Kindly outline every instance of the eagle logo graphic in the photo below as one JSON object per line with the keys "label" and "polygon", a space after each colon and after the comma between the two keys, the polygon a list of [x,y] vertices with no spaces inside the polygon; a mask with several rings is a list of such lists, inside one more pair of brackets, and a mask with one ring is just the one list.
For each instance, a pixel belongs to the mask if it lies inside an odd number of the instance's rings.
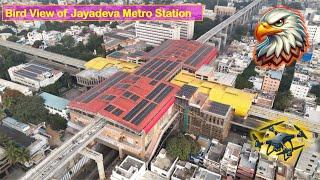
{"label": "eagle logo graphic", "polygon": [[254,51],[253,56],[257,65],[268,68],[275,69],[284,65],[290,65],[295,61],[300,59],[302,55],[306,52],[309,46],[307,28],[306,30],[305,22],[302,16],[298,11],[292,10],[288,8],[282,7],[277,7],[269,10],[261,17],[258,24],[255,29],[255,36],[259,44],[256,47]]}

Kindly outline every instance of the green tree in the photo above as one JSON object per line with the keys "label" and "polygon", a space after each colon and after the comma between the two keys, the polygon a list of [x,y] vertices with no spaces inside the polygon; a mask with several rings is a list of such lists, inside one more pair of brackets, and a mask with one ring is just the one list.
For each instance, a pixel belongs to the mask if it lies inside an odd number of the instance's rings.
{"label": "green tree", "polygon": [[232,36],[232,39],[234,39],[238,41],[241,41],[241,37],[244,36],[246,36],[248,32],[248,27],[245,25],[239,25],[235,26],[235,27],[231,36]]}
{"label": "green tree", "polygon": [[277,109],[278,110],[284,111],[286,109],[291,106],[291,101],[292,103],[293,96],[289,90],[285,92],[281,92],[277,93],[274,103],[273,108]]}
{"label": "green tree", "polygon": [[257,74],[257,72],[255,70],[255,63],[253,62],[251,62],[247,68],[240,74],[237,76],[235,84],[235,87],[239,89],[249,88],[250,90],[253,86],[253,83],[249,81],[249,78],[253,76],[256,76]]}
{"label": "green tree", "polygon": [[16,41],[20,40],[20,38],[14,35],[13,35],[9,37],[8,36],[7,40],[13,42],[18,42]]}
{"label": "green tree", "polygon": [[188,160],[190,154],[194,154],[198,152],[200,148],[199,147],[198,143],[188,136],[186,136],[182,134],[178,134],[178,135],[170,137],[167,141],[166,145],[166,149],[169,154],[174,157],[178,157],[182,160]]}
{"label": "green tree", "polygon": [[0,33],[8,33],[15,34],[15,32],[10,28],[5,28],[1,30],[0,29]]}
{"label": "green tree", "polygon": [[116,28],[116,27],[119,23],[117,21],[113,21],[111,22],[109,27],[112,28]]}
{"label": "green tree", "polygon": [[316,101],[317,105],[320,105],[320,85],[315,85],[314,87],[313,85],[310,91],[310,93],[314,94],[316,97]]}
{"label": "green tree", "polygon": [[69,48],[73,47],[75,44],[76,43],[74,38],[70,35],[66,35],[62,37],[60,42],[61,42],[64,47]]}
{"label": "green tree", "polygon": [[199,21],[195,22],[194,32],[194,36],[193,38],[195,39],[199,38],[199,37],[207,32],[219,23],[218,21],[214,21],[209,18],[204,18],[203,21]]}
{"label": "green tree", "polygon": [[43,46],[43,41],[41,40],[37,40],[33,43],[32,47],[37,48],[39,48],[42,44]]}
{"label": "green tree", "polygon": [[49,122],[50,127],[54,130],[58,130],[57,131],[61,130],[65,130],[67,127],[67,120],[60,116],[56,114],[52,115],[50,115]]}
{"label": "green tree", "polygon": [[154,47],[149,45],[148,47],[147,45],[144,51],[146,52],[150,52],[153,48],[154,50]]}
{"label": "green tree", "polygon": [[19,147],[14,141],[10,140],[4,144],[5,154],[11,164],[22,163],[28,162],[30,158],[30,155],[29,150],[25,149],[27,148]]}

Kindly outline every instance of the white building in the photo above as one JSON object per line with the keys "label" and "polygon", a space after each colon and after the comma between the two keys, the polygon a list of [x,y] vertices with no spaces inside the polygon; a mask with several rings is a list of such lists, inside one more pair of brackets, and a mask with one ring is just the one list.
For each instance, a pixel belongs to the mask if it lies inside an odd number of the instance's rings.
{"label": "white building", "polygon": [[192,39],[194,34],[194,21],[172,21],[174,22],[170,22],[170,24],[175,25],[180,27],[180,39]]}
{"label": "white building", "polygon": [[305,82],[309,81],[310,77],[307,73],[297,72],[294,73],[294,78],[298,79],[300,81]]}
{"label": "white building", "polygon": [[10,117],[6,117],[6,118],[2,120],[3,125],[16,130],[21,132],[27,135],[29,135],[31,130],[30,126],[24,123],[18,121]]}
{"label": "white building", "polygon": [[295,98],[304,99],[306,98],[310,89],[310,85],[309,87],[308,83],[304,83],[299,81],[293,81],[291,85],[290,90],[292,94]]}
{"label": "white building", "polygon": [[2,79],[0,79],[0,86],[4,87],[4,89],[7,88],[9,89],[18,91],[26,96],[31,96],[32,94],[32,92],[30,88],[26,86],[21,85],[13,82]]}
{"label": "white building", "polygon": [[250,76],[249,81],[253,83],[253,89],[255,90],[259,90],[257,91],[261,90],[263,82],[263,78],[259,77],[251,77]]}
{"label": "white building", "polygon": [[240,159],[240,155],[242,147],[239,145],[229,142],[228,143],[223,158],[220,163],[221,164],[220,171],[223,175],[228,176],[236,177],[236,175],[238,163]]}
{"label": "white building", "polygon": [[275,178],[275,169],[276,167],[273,162],[262,158],[260,158],[258,164],[256,172],[256,178],[262,179],[265,180],[274,180]]}
{"label": "white building", "polygon": [[316,44],[320,43],[320,26],[316,25],[308,25],[307,28],[309,36],[309,40],[310,44]]}
{"label": "white building", "polygon": [[139,40],[144,41],[148,44],[150,45],[157,46],[159,45],[166,40],[171,39],[175,40],[179,40],[180,38],[180,26],[167,24],[152,22],[141,22],[137,21],[135,25],[136,36]]}
{"label": "white building", "polygon": [[37,91],[42,87],[45,87],[51,84],[54,84],[63,74],[63,72],[46,67],[42,65],[31,63],[26,63],[28,64],[23,64],[9,68],[8,71],[10,77],[12,81],[28,86]]}
{"label": "white building", "polygon": [[173,158],[169,155],[167,153],[165,149],[161,149],[161,150],[157,156],[157,157],[154,158],[151,163],[151,171],[156,173],[157,174],[166,178],[170,178],[171,174],[172,174],[175,168],[175,165],[178,160],[178,158]]}
{"label": "white building", "polygon": [[146,170],[146,163],[136,158],[129,156],[127,156],[122,162],[119,166],[117,166],[113,169],[112,174],[110,178],[112,180],[137,180],[144,175]]}
{"label": "white building", "polygon": [[171,180],[185,180],[189,179],[192,180],[192,179],[196,172],[198,168],[198,166],[194,164],[188,162],[182,161],[179,160],[176,164],[176,167],[171,177]]}
{"label": "white building", "polygon": [[66,119],[68,119],[69,118],[67,106],[69,104],[69,100],[56,96],[53,95],[45,92],[44,92],[39,95],[44,99],[45,103],[44,101],[45,108],[49,110],[49,113],[53,114],[57,114]]}

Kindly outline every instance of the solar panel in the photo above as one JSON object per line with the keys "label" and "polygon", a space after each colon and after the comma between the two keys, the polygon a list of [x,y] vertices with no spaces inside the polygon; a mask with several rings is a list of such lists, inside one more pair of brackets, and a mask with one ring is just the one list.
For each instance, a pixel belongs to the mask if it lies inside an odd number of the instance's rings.
{"label": "solar panel", "polygon": [[44,72],[49,71],[50,71],[53,69],[46,67],[36,64],[30,64],[29,67],[39,69],[39,70]]}
{"label": "solar panel", "polygon": [[145,100],[143,100],[128,113],[123,119],[127,121],[131,120],[146,104],[150,101],[148,101],[144,99]]}
{"label": "solar panel", "polygon": [[124,112],[120,109],[118,108],[116,109],[111,113],[117,116],[119,116]]}
{"label": "solar panel", "polygon": [[175,62],[171,64],[167,69],[168,71],[172,71],[179,63]]}
{"label": "solar panel", "polygon": [[203,47],[205,48],[201,48],[199,49],[190,57],[188,59],[185,63],[189,65],[190,65],[194,66],[198,64],[200,60],[202,60],[204,56],[206,56],[212,49],[212,47],[208,46]]}
{"label": "solar panel", "polygon": [[149,84],[154,86],[155,85],[156,85],[158,81],[154,80],[152,80]]}
{"label": "solar panel", "polygon": [[130,98],[131,100],[136,101],[139,99],[139,96],[135,95],[132,95]]}
{"label": "solar panel", "polygon": [[155,71],[153,72],[147,77],[152,78],[153,78],[160,73],[157,71]]}
{"label": "solar panel", "polygon": [[163,71],[154,79],[158,80],[162,80],[168,73],[167,71]]}
{"label": "solar panel", "polygon": [[109,105],[103,110],[109,111],[107,112],[111,112],[114,108],[115,110],[115,106],[111,105]]}
{"label": "solar panel", "polygon": [[177,96],[182,97],[184,97],[188,99],[192,97],[191,96],[197,91],[197,88],[193,86],[187,85],[183,85],[180,90],[177,94]]}
{"label": "solar panel", "polygon": [[123,95],[124,97],[128,98],[133,94],[130,92],[126,91]]}
{"label": "solar panel", "polygon": [[43,71],[36,69],[31,66],[28,66],[23,69],[33,72],[37,74],[43,74],[41,73],[45,72],[47,71]]}
{"label": "solar panel", "polygon": [[169,86],[167,86],[158,96],[154,101],[157,103],[159,103],[166,97],[167,97],[168,94],[172,91],[173,87]]}
{"label": "solar panel", "polygon": [[106,95],[101,98],[108,101],[109,101],[113,100],[115,97],[116,96],[110,95]]}
{"label": "solar panel", "polygon": [[121,80],[125,78],[128,74],[129,73],[121,72],[116,72],[111,78],[100,83],[99,85],[92,88],[88,91],[82,95],[78,98],[77,97],[77,101],[79,101],[83,103],[87,103],[89,102],[96,97],[109,88],[117,83]]}
{"label": "solar panel", "polygon": [[135,73],[136,75],[140,75],[142,72],[146,70],[146,69],[147,68],[143,67],[141,68],[137,71]]}
{"label": "solar panel", "polygon": [[148,69],[143,73],[142,72],[141,76],[146,76],[151,72],[153,71],[149,69]]}
{"label": "solar panel", "polygon": [[154,57],[156,56],[165,49],[168,48],[171,41],[169,40],[166,41],[161,44],[161,45],[156,48],[155,48],[151,51],[148,53],[149,58],[150,57]]}
{"label": "solar panel", "polygon": [[151,100],[158,95],[158,94],[166,85],[163,83],[162,83],[159,85],[150,93],[148,95],[146,98],[146,99]]}
{"label": "solar panel", "polygon": [[155,69],[160,66],[160,65],[164,62],[160,60],[156,60],[158,61],[149,68],[151,69]]}
{"label": "solar panel", "polygon": [[135,117],[132,121],[133,124],[137,125],[151,112],[156,106],[156,104],[155,103],[151,103],[145,108],[144,109],[144,110]]}
{"label": "solar panel", "polygon": [[216,102],[212,102],[210,107],[209,110],[210,112],[220,115],[225,116],[227,113],[230,107],[229,105]]}
{"label": "solar panel", "polygon": [[37,74],[29,72],[30,71],[20,70],[18,71],[15,72],[15,73],[21,76],[29,78],[35,80],[39,80],[37,78]]}
{"label": "solar panel", "polygon": [[155,70],[157,71],[161,71],[167,68],[171,62],[172,61],[163,61],[166,63],[164,63],[159,67]]}

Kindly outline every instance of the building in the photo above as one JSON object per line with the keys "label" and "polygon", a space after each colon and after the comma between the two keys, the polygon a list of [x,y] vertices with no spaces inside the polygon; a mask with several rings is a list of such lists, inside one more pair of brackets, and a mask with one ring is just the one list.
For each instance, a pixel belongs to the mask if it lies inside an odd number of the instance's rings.
{"label": "building", "polygon": [[121,163],[121,164],[117,166],[113,169],[112,174],[110,178],[112,180],[137,180],[144,174],[146,170],[146,163],[136,158],[129,156],[127,156]]}
{"label": "building", "polygon": [[11,67],[8,70],[9,75],[12,81],[28,86],[37,91],[42,87],[45,87],[51,84],[54,84],[63,74],[63,72],[46,67],[42,65],[32,63],[28,63],[26,64],[22,64],[17,66]]}
{"label": "building", "polygon": [[281,163],[280,162],[277,164],[276,179],[278,180],[282,180],[293,179],[293,168],[289,165],[285,165],[287,164]]}
{"label": "building", "polygon": [[218,72],[224,72],[228,73],[230,71],[232,64],[233,66],[233,61],[230,59],[221,59],[218,64],[218,69],[217,67]]}
{"label": "building", "polygon": [[210,138],[210,139],[215,138],[219,140],[224,140],[227,136],[231,125],[231,121],[234,115],[234,111],[230,105],[220,103],[209,100],[208,95],[200,92],[196,92],[198,88],[188,85],[184,85],[181,89],[177,94],[176,108],[180,115],[180,120],[182,127],[190,133],[197,135],[201,135]]}
{"label": "building", "polygon": [[282,72],[278,71],[268,71],[264,77],[262,87],[262,91],[271,93],[270,92],[274,93],[278,91],[282,76]]}
{"label": "building", "polygon": [[113,75],[119,71],[120,70],[116,67],[109,67],[111,68],[106,68],[101,70],[97,70],[91,69],[84,70],[76,74],[77,83],[84,86],[89,87],[95,86],[99,84],[103,81],[109,78]]}
{"label": "building", "polygon": [[259,93],[256,97],[254,101],[255,105],[256,105],[270,109],[274,106],[273,105],[275,98],[276,94],[272,93]]}
{"label": "building", "polygon": [[195,175],[198,168],[198,166],[188,162],[182,161],[179,160],[176,165],[175,169],[171,177],[171,180],[184,180],[189,179],[191,180]]}
{"label": "building", "polygon": [[309,36],[309,40],[310,44],[316,44],[320,43],[320,26],[318,25],[307,25],[308,34]]}
{"label": "building", "polygon": [[296,163],[294,175],[294,178],[299,179],[313,179],[313,177],[312,177],[315,173],[317,171],[319,159],[320,159],[319,149],[318,149],[316,144],[315,143],[310,145],[312,146],[308,148],[303,150],[297,162]]}
{"label": "building", "polygon": [[295,98],[303,99],[307,99],[306,98],[311,88],[308,83],[309,82],[294,81],[291,83],[290,90],[292,94]]}
{"label": "building", "polygon": [[236,78],[237,76],[233,74],[229,73],[216,72],[214,71],[214,67],[206,65],[204,65],[200,67],[200,69],[195,72],[195,76],[200,79],[203,80],[217,83],[218,84],[234,87]]}
{"label": "building", "polygon": [[167,153],[165,149],[161,149],[161,150],[157,156],[152,160],[151,165],[151,171],[165,178],[170,178],[175,168],[175,166],[178,160],[178,158],[174,158],[172,157],[168,154]]}
{"label": "building", "polygon": [[217,173],[212,172],[204,168],[200,167],[196,170],[196,171],[192,179],[191,177],[191,180],[219,180],[221,179],[221,175]]}
{"label": "building", "polygon": [[118,72],[111,77],[110,80],[104,81],[99,84],[72,101],[69,105],[71,121],[69,122],[82,127],[96,119],[104,119],[107,124],[104,131],[99,138],[100,142],[108,146],[119,149],[120,158],[124,153],[134,155],[142,159],[151,159],[158,142],[162,135],[175,119],[177,115],[174,109],[175,94],[179,91],[179,87],[169,82],[182,68],[194,71],[204,64],[208,64],[217,54],[217,50],[213,47],[199,43],[195,41],[179,40],[169,40],[148,53],[146,57],[147,62],[132,72]]}
{"label": "building", "polygon": [[170,40],[168,39],[175,40],[179,40],[180,38],[180,26],[160,23],[152,22],[141,22],[137,21],[135,25],[136,35],[136,36],[139,40],[144,41],[148,44],[153,46],[157,46],[164,42],[166,40]]}
{"label": "building", "polygon": [[[180,39],[192,39],[194,34],[194,23],[196,22],[192,21],[174,21],[172,22],[168,22],[170,24],[175,25],[180,27]],[[167,23],[167,22],[163,22],[166,23]]]}
{"label": "building", "polygon": [[230,16],[234,14],[235,14],[236,10],[236,7],[224,6],[220,6],[216,5],[214,8],[214,13],[216,13],[216,15],[224,17],[222,16]]}
{"label": "building", "polygon": [[38,95],[44,99],[44,104],[46,109],[48,109],[50,114],[57,114],[62,117],[66,119],[69,119],[69,113],[67,107],[68,103],[69,105],[69,100],[53,95],[45,92],[44,92]]}
{"label": "building", "polygon": [[267,160],[263,158],[260,158],[258,164],[256,172],[256,179],[259,180],[274,180],[275,178],[275,173],[276,167],[274,162]]}
{"label": "building", "polygon": [[260,91],[262,87],[263,82],[263,78],[259,77],[251,77],[250,76],[249,81],[253,83],[253,88],[251,89],[255,90]]}
{"label": "building", "polygon": [[134,45],[136,42],[137,41],[133,38],[135,37],[129,37],[125,34],[122,34],[121,31],[112,31],[114,32],[104,33],[103,36],[103,41],[104,41],[102,45],[106,51],[109,51],[116,50],[120,47],[126,47],[124,46]]}
{"label": "building", "polygon": [[232,176],[234,179],[236,176],[238,163],[240,159],[240,155],[242,147],[239,145],[229,142],[228,142],[224,155],[220,163],[221,164],[220,169],[221,174],[225,176]]}
{"label": "building", "polygon": [[205,156],[204,161],[204,165],[206,168],[207,169],[213,172],[220,173],[220,162],[222,159],[223,158],[226,147],[226,146],[218,142],[220,141],[217,140],[212,140],[211,146],[210,147],[208,151]]}
{"label": "building", "polygon": [[2,120],[2,123],[3,125],[16,130],[23,133],[27,135],[31,134],[31,130],[30,126],[26,124],[16,120],[10,117],[6,117],[6,118]]}
{"label": "building", "polygon": [[30,154],[30,161],[23,164],[27,167],[30,167],[35,164],[38,164],[45,156],[44,157],[44,152],[50,148],[48,141],[48,138],[45,137],[39,134],[36,134],[32,136],[28,136],[22,132],[19,131],[10,127],[4,126],[5,125],[0,125],[0,135],[2,135],[6,136],[14,141],[19,147],[23,147],[28,149]]}
{"label": "building", "polygon": [[0,86],[4,88],[4,89],[8,88],[9,89],[18,91],[24,95],[27,96],[31,96],[33,94],[30,88],[16,83],[2,79],[0,79]]}
{"label": "building", "polygon": [[242,148],[240,158],[242,159],[240,159],[236,175],[237,178],[242,179],[253,179],[255,174],[255,169],[258,161],[258,157],[259,153],[253,149],[251,145],[247,143],[245,143]]}
{"label": "building", "polygon": [[4,150],[0,145],[0,177],[4,175],[8,175],[9,174],[8,170],[11,166],[10,162],[9,161],[6,156],[5,152],[5,148]]}

